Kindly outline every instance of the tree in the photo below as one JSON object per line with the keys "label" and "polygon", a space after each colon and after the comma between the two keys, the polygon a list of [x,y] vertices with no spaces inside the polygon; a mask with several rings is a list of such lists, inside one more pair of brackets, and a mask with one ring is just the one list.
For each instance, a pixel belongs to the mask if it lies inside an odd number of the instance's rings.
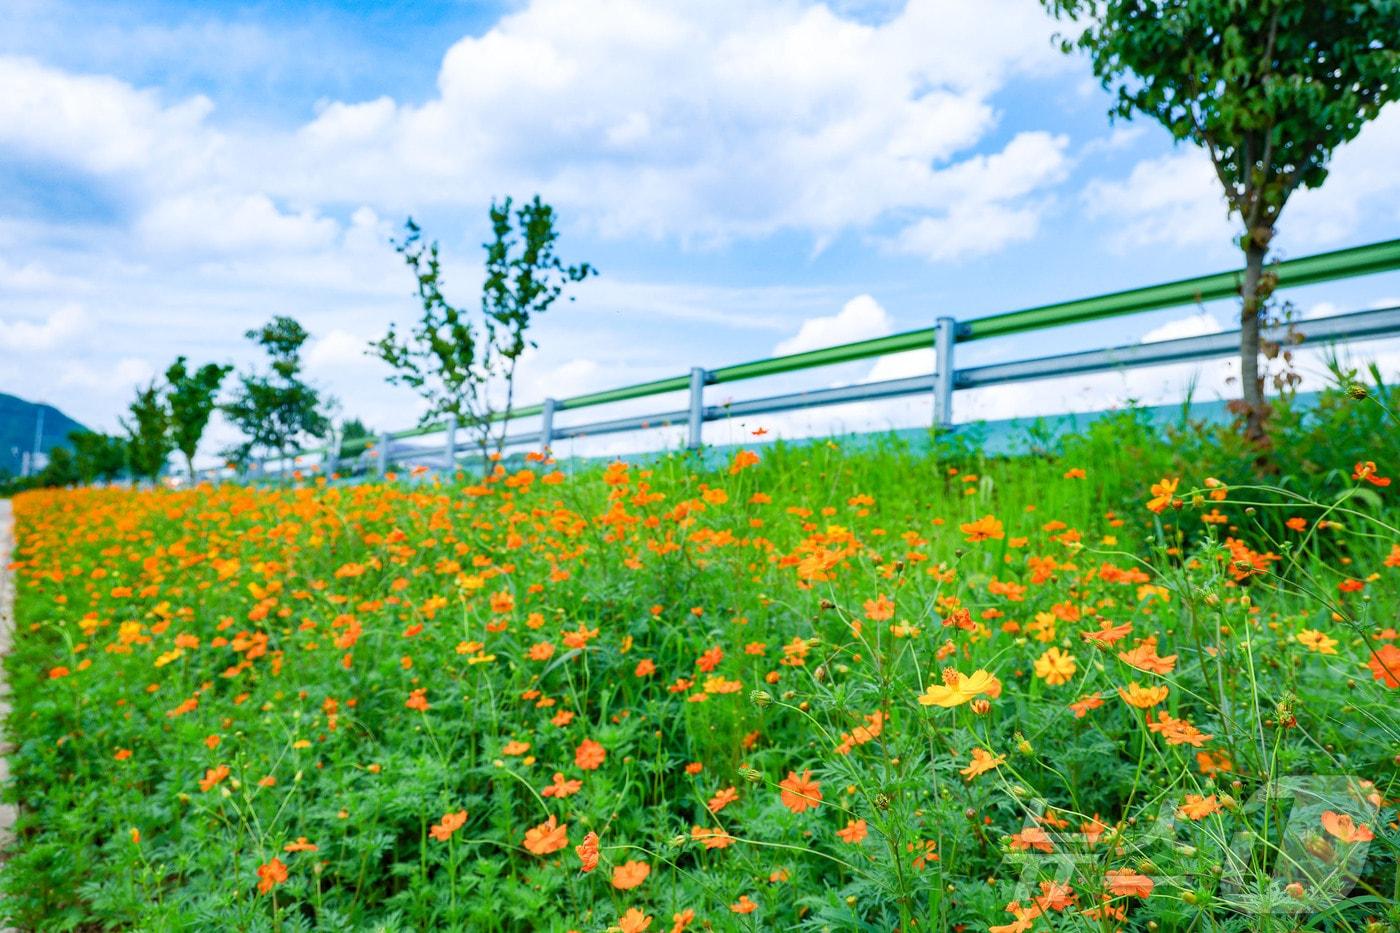
{"label": "tree", "polygon": [[87,484],[100,480],[111,482],[121,475],[126,465],[126,446],[123,439],[96,432],[74,431],[68,435],[74,454],[74,464],[80,482]]}
{"label": "tree", "polygon": [[49,451],[47,463],[39,475],[39,485],[46,487],[63,487],[77,484],[80,480],[73,452],[63,446],[56,446]]}
{"label": "tree", "polygon": [[338,458],[343,459],[349,459],[363,452],[368,441],[373,435],[360,419],[352,418],[342,422],[339,433],[339,443]]}
{"label": "tree", "polygon": [[245,466],[254,450],[284,459],[302,437],[323,438],[331,424],[322,410],[324,403],[319,391],[302,379],[300,350],[309,335],[297,321],[287,316],[276,316],[260,329],[247,331],[245,336],[263,348],[270,357],[269,370],[264,373],[252,372],[239,375],[234,397],[220,408],[245,437],[244,441],[224,452],[236,462]]}
{"label": "tree", "polygon": [[493,241],[483,245],[487,255],[479,314],[451,304],[444,295],[438,242],[424,245],[419,227],[409,217],[404,240],[394,245],[415,276],[422,315],[407,337],[400,337],[394,325],[369,351],[392,367],[389,383],[413,388],[428,404],[420,422],[425,425],[451,415],[473,435],[484,459],[503,450],[512,405],[516,369],[525,350],[536,345],[525,336],[534,316],[545,313],[563,293],[565,286],[598,274],[590,264],[567,265],[555,254],[557,235],[554,210],[537,196],[512,214],[512,198],[490,205]]}
{"label": "tree", "polygon": [[192,373],[187,370],[185,356],[179,356],[166,372],[167,394],[174,447],[183,455],[191,483],[195,482],[193,457],[210,418],[217,406],[215,399],[223,380],[231,370],[231,366],[208,363]]}
{"label": "tree", "polygon": [[1077,38],[1061,40],[1065,53],[1078,48],[1089,53],[1095,75],[1117,98],[1110,114],[1129,119],[1140,113],[1159,121],[1178,141],[1187,140],[1205,149],[1221,183],[1230,212],[1240,221],[1245,270],[1241,286],[1241,401],[1236,405],[1251,439],[1261,442],[1268,409],[1259,365],[1261,319],[1276,280],[1264,263],[1280,216],[1290,196],[1300,188],[1317,188],[1325,180],[1331,155],[1400,94],[1400,51],[1400,0],[1236,0],[1040,0],[1054,17],[1085,25]]}
{"label": "tree", "polygon": [[127,434],[127,460],[133,475],[138,478],[156,479],[167,464],[168,457],[174,448],[170,433],[170,417],[159,387],[154,381],[144,389],[138,389],[136,397],[130,406],[131,422],[123,419],[121,423]]}

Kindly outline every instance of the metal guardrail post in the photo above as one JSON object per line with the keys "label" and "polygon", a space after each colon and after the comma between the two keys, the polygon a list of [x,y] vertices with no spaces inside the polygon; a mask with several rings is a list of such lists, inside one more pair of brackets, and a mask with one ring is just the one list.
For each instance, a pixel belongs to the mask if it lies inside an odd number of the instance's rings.
{"label": "metal guardrail post", "polygon": [[455,472],[457,463],[457,447],[456,443],[457,419],[455,415],[449,415],[446,422],[445,433],[444,460],[444,469],[449,475]]}
{"label": "metal guardrail post", "polygon": [[933,423],[937,429],[947,429],[953,425],[952,404],[955,372],[954,367],[954,348],[956,333],[956,321],[949,317],[939,317],[936,322],[934,338],[935,360]]}
{"label": "metal guardrail post", "polygon": [[382,477],[388,472],[389,462],[389,449],[391,441],[391,437],[387,432],[380,435],[376,456],[378,474]]}
{"label": "metal guardrail post", "polygon": [[541,452],[547,452],[552,445],[553,437],[553,419],[557,403],[554,398],[547,398],[543,401],[541,416],[541,426],[539,434],[539,447]]}
{"label": "metal guardrail post", "polygon": [[689,385],[689,414],[687,440],[688,449],[697,449],[701,447],[704,416],[704,389],[708,375],[705,369],[697,366],[690,370]]}
{"label": "metal guardrail post", "polygon": [[332,429],[329,433],[325,455],[322,462],[322,473],[328,480],[338,469],[338,459],[340,443],[339,431]]}

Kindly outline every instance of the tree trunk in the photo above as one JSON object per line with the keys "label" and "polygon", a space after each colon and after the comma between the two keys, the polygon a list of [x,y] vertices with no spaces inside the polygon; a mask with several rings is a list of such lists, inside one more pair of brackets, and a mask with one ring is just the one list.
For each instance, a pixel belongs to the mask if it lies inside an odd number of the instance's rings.
{"label": "tree trunk", "polygon": [[197,485],[197,478],[191,455],[187,454],[186,453],[185,458],[190,481],[191,488]]}
{"label": "tree trunk", "polygon": [[1246,264],[1243,283],[1241,287],[1242,304],[1240,342],[1242,395],[1240,409],[1244,419],[1245,438],[1257,443],[1264,440],[1264,425],[1268,412],[1265,401],[1263,380],[1259,371],[1260,347],[1260,319],[1267,293],[1260,294],[1267,245],[1260,245],[1258,236],[1251,236],[1245,249]]}

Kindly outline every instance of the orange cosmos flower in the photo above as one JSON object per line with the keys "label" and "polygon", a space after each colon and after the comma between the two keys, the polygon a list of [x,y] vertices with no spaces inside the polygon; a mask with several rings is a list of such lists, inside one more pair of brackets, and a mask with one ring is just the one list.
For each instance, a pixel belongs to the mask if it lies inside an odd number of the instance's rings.
{"label": "orange cosmos flower", "polygon": [[260,879],[257,888],[260,894],[266,894],[276,886],[286,882],[288,876],[285,864],[278,858],[274,858],[257,868],[257,874]]}
{"label": "orange cosmos flower", "polygon": [[795,771],[790,771],[787,777],[778,785],[781,789],[780,800],[792,813],[801,813],[808,809],[815,809],[823,799],[819,783],[811,780],[811,770],[805,770],[800,777]]}
{"label": "orange cosmos flower", "polygon": [[758,905],[754,902],[746,894],[740,896],[738,902],[730,906],[731,911],[738,914],[748,914],[753,912],[757,909]]}
{"label": "orange cosmos flower", "polygon": [[638,861],[629,861],[614,867],[611,882],[614,887],[620,890],[627,890],[635,888],[642,884],[648,876],[651,870],[649,863]]}
{"label": "orange cosmos flower", "polygon": [[1218,773],[1232,771],[1232,763],[1228,757],[1222,753],[1213,754],[1202,750],[1196,756],[1198,767],[1203,775],[1209,776]]}
{"label": "orange cosmos flower", "polygon": [[1147,508],[1158,515],[1171,505],[1180,480],[1176,478],[1165,478],[1159,482],[1152,485],[1150,489],[1152,496],[1146,504]]}
{"label": "orange cosmos flower", "polygon": [[1356,825],[1350,816],[1328,810],[1321,813],[1321,822],[1324,829],[1332,836],[1345,843],[1354,843],[1367,842],[1374,839],[1374,835],[1367,824]]}
{"label": "orange cosmos flower", "polygon": [[567,835],[567,824],[558,824],[556,816],[551,815],[548,820],[527,831],[523,845],[526,850],[538,856],[544,856],[560,850],[568,844]]}
{"label": "orange cosmos flower", "polygon": [[1200,820],[1212,814],[1220,811],[1220,806],[1216,795],[1203,796],[1194,794],[1187,794],[1184,802],[1177,812],[1179,816],[1193,820]]}
{"label": "orange cosmos flower", "polygon": [[868,837],[868,830],[867,821],[863,820],[849,820],[845,828],[837,830],[837,835],[844,841],[851,844],[858,844]]}
{"label": "orange cosmos flower", "polygon": [[581,862],[581,872],[586,873],[593,871],[597,866],[599,858],[599,838],[595,832],[590,831],[579,846],[575,846],[575,851]]}
{"label": "orange cosmos flower", "polygon": [[706,849],[723,849],[733,844],[736,840],[722,828],[707,828],[699,826],[693,826],[691,836],[693,840],[702,843]]}
{"label": "orange cosmos flower", "polygon": [[630,908],[619,918],[618,929],[623,933],[643,933],[650,928],[653,921],[652,917],[645,914],[641,908]]}
{"label": "orange cosmos flower", "polygon": [[1155,722],[1148,716],[1147,723],[1150,731],[1164,736],[1167,744],[1173,746],[1187,744],[1198,748],[1213,736],[1201,732],[1188,721],[1174,718],[1164,711],[1159,711]]}
{"label": "orange cosmos flower", "polygon": [[426,688],[419,688],[412,691],[409,698],[405,703],[406,708],[413,709],[421,712],[425,712],[431,707],[426,698]]}
{"label": "orange cosmos flower", "polygon": [[739,450],[734,456],[729,468],[729,473],[732,475],[737,474],[746,468],[757,464],[760,458],[757,453],[747,450]]}
{"label": "orange cosmos flower", "polygon": [[1140,641],[1138,645],[1129,651],[1118,652],[1119,659],[1140,670],[1161,675],[1171,673],[1175,667],[1177,655],[1159,656],[1156,651],[1157,637],[1151,636]]}
{"label": "orange cosmos flower", "polygon": [[1097,694],[1090,694],[1082,697],[1074,703],[1070,704],[1069,708],[1074,712],[1076,718],[1083,718],[1090,711],[1103,706],[1103,700]]}
{"label": "orange cosmos flower", "polygon": [[1138,873],[1130,869],[1118,869],[1107,871],[1105,879],[1109,890],[1116,896],[1136,896],[1142,898],[1148,897],[1154,888],[1154,883],[1150,877]]}
{"label": "orange cosmos flower", "polygon": [[695,917],[695,913],[693,909],[687,909],[673,914],[673,924],[670,933],[683,933]]}
{"label": "orange cosmos flower", "polygon": [[575,755],[575,763],[580,769],[588,771],[595,770],[601,766],[606,758],[606,751],[602,745],[590,739],[586,739],[577,747]]}
{"label": "orange cosmos flower", "polygon": [[541,790],[541,797],[565,798],[579,792],[582,787],[582,782],[577,780],[566,780],[562,772],[555,772],[552,784]]}
{"label": "orange cosmos flower", "polygon": [[1376,650],[1369,661],[1368,666],[1372,673],[1375,680],[1382,682],[1386,687],[1391,689],[1400,688],[1400,649],[1390,643]]}
{"label": "orange cosmos flower", "polygon": [[309,842],[305,836],[299,836],[295,842],[285,844],[283,848],[285,852],[291,853],[307,851],[308,852],[314,852],[318,851],[318,846]]}
{"label": "orange cosmos flower", "polygon": [[1010,847],[1016,851],[1027,851],[1033,849],[1050,854],[1055,850],[1047,833],[1041,827],[1033,826],[1023,829],[1010,837]]}
{"label": "orange cosmos flower", "polygon": [[1377,467],[1374,461],[1356,462],[1352,478],[1356,480],[1362,480],[1379,487],[1387,487],[1392,482],[1390,478],[1382,477],[1377,474]]}
{"label": "orange cosmos flower", "polygon": [[737,789],[731,786],[717,792],[708,802],[707,807],[711,813],[717,813],[729,804],[738,799]]}
{"label": "orange cosmos flower", "polygon": [[991,515],[987,515],[972,522],[960,524],[960,528],[969,543],[975,543],[986,540],[998,540],[1005,537],[1003,525],[997,518]]}
{"label": "orange cosmos flower", "polygon": [[203,778],[200,782],[200,787],[202,791],[207,792],[226,778],[230,772],[229,767],[225,765],[220,765],[211,769],[207,769]]}
{"label": "orange cosmos flower", "polygon": [[893,617],[895,607],[894,603],[882,594],[873,600],[865,600],[863,605],[865,617],[870,620],[875,621],[887,620]]}
{"label": "orange cosmos flower", "polygon": [[649,676],[655,673],[657,668],[654,662],[650,659],[642,659],[637,665],[634,671],[634,676],[639,678]]}
{"label": "orange cosmos flower", "polygon": [[1147,709],[1164,701],[1169,693],[1169,688],[1165,685],[1143,687],[1133,680],[1126,688],[1118,688],[1118,693],[1128,704],[1138,708]]}
{"label": "orange cosmos flower", "polygon": [[1087,641],[1092,641],[1105,646],[1110,646],[1121,640],[1131,633],[1133,627],[1131,623],[1125,623],[1114,627],[1109,622],[1104,622],[1099,630],[1079,633]]}
{"label": "orange cosmos flower", "polygon": [[439,823],[430,827],[430,836],[439,841],[446,841],[459,829],[465,824],[467,817],[467,810],[462,810],[454,813],[445,814]]}
{"label": "orange cosmos flower", "polygon": [[974,748],[970,765],[960,771],[968,781],[1003,764],[1007,759],[1003,756],[995,756],[983,748]]}

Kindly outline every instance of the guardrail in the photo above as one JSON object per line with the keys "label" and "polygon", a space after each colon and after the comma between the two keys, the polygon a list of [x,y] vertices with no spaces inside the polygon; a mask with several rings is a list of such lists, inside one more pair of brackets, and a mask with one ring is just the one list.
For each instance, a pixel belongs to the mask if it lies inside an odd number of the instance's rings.
{"label": "guardrail", "polygon": [[[932,393],[935,427],[952,428],[954,391],[1027,380],[1220,357],[1238,352],[1239,331],[957,369],[955,365],[956,344],[1215,300],[1238,294],[1242,269],[1108,294],[1007,312],[960,322],[951,317],[939,317],[932,327],[836,346],[710,369],[695,366],[688,374],[562,399],[551,399],[510,412],[510,420],[540,416],[539,429],[506,437],[507,446],[530,444],[544,450],[559,440],[686,424],[688,448],[700,447],[703,423],[733,416],[773,413],[846,402],[877,400]],[[935,350],[935,372],[917,377],[784,394],[714,406],[704,404],[705,387],[931,347]],[[1282,289],[1400,269],[1400,239],[1282,261],[1271,266]],[[1304,343],[1400,336],[1400,308],[1388,308],[1298,322],[1266,333],[1266,339],[1281,340],[1293,333]],[[457,425],[451,420],[343,445],[351,453],[373,447],[375,469],[383,473],[404,453],[423,455],[440,448],[444,468],[458,464]],[[564,426],[554,425],[556,413],[681,391],[689,392],[685,409]],[[321,469],[335,471],[341,446],[333,442],[326,447],[301,451],[293,457],[318,455]],[[442,433],[442,446],[433,449],[401,442]]]}

